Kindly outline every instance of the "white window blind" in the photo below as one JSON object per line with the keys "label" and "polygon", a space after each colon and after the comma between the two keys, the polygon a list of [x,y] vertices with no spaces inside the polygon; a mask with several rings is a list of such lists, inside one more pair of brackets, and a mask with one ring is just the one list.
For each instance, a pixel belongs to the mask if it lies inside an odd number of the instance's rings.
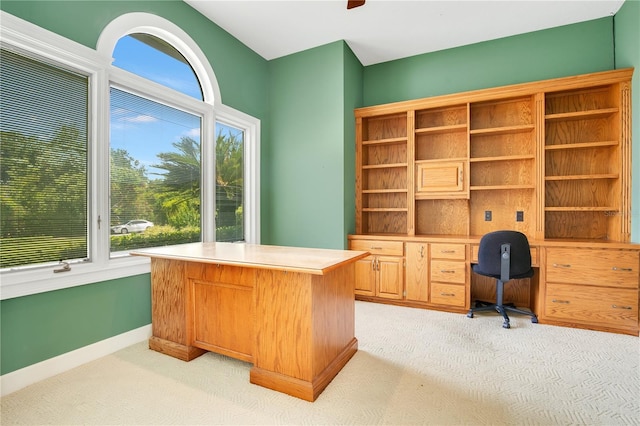
{"label": "white window blind", "polygon": [[88,187],[88,103],[89,81],[87,77],[2,49],[0,60],[0,196],[1,206],[0,219],[1,269],[29,266],[67,260],[88,259],[88,209],[87,205]]}

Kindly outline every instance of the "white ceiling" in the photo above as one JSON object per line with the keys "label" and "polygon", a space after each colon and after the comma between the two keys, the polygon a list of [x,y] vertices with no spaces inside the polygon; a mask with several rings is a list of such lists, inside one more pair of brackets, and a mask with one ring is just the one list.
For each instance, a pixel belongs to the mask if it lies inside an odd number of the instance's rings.
{"label": "white ceiling", "polygon": [[270,60],[339,40],[345,40],[364,66],[411,56],[523,33],[615,15],[625,0],[564,0],[560,1],[540,0],[483,1],[431,0],[367,0],[365,5],[351,10],[346,9],[347,0],[299,0],[295,1],[255,0],[183,0],[266,59]]}

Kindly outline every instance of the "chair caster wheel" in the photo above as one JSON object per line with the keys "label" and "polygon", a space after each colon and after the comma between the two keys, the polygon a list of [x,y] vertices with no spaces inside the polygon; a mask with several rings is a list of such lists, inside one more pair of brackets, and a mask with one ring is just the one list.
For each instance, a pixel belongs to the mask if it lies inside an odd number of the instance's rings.
{"label": "chair caster wheel", "polygon": [[468,312],[466,316],[469,318],[473,318],[474,316],[473,312]]}
{"label": "chair caster wheel", "polygon": [[508,322],[504,322],[502,326],[504,328],[509,329],[510,327],[510,323]]}
{"label": "chair caster wheel", "polygon": [[538,318],[536,317],[532,317],[532,318],[531,322],[534,323],[538,323]]}

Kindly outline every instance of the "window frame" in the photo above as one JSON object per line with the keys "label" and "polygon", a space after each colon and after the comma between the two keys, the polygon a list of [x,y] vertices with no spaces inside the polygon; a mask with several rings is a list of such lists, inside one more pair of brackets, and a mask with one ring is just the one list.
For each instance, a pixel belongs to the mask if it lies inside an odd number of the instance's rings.
{"label": "window frame", "polygon": [[[150,262],[148,258],[132,256],[110,257],[109,206],[109,166],[110,144],[109,89],[111,85],[145,96],[157,96],[159,103],[170,91],[171,105],[177,104],[188,112],[203,113],[202,141],[211,139],[214,143],[203,143],[202,158],[209,157],[215,167],[215,124],[217,120],[245,129],[245,242],[260,244],[260,184],[260,120],[222,104],[214,73],[206,57],[186,33],[170,22],[149,13],[133,13],[119,16],[103,30],[95,50],[0,10],[0,44],[2,48],[75,72],[86,75],[89,79],[88,111],[89,115],[88,204],[89,262],[72,263],[70,271],[58,274],[52,273],[56,266],[3,272],[0,284],[0,300],[18,297],[109,280],[150,273]],[[202,87],[204,102],[120,69],[112,65],[111,53],[118,38],[133,32],[147,32],[171,43],[189,60]],[[202,218],[215,217],[215,187],[215,173],[212,167],[202,167],[202,191],[212,194],[202,199]],[[215,241],[215,223],[202,220],[202,241]]]}

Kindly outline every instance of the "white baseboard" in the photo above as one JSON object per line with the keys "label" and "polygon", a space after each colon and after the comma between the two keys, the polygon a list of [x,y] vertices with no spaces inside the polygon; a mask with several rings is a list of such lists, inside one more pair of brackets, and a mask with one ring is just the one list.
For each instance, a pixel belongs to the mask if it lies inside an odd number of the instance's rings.
{"label": "white baseboard", "polygon": [[1,391],[0,396],[4,396],[37,382],[69,370],[86,363],[110,354],[129,346],[145,340],[151,336],[152,326],[150,324],[112,337],[78,349],[6,374],[0,377],[0,385]]}

